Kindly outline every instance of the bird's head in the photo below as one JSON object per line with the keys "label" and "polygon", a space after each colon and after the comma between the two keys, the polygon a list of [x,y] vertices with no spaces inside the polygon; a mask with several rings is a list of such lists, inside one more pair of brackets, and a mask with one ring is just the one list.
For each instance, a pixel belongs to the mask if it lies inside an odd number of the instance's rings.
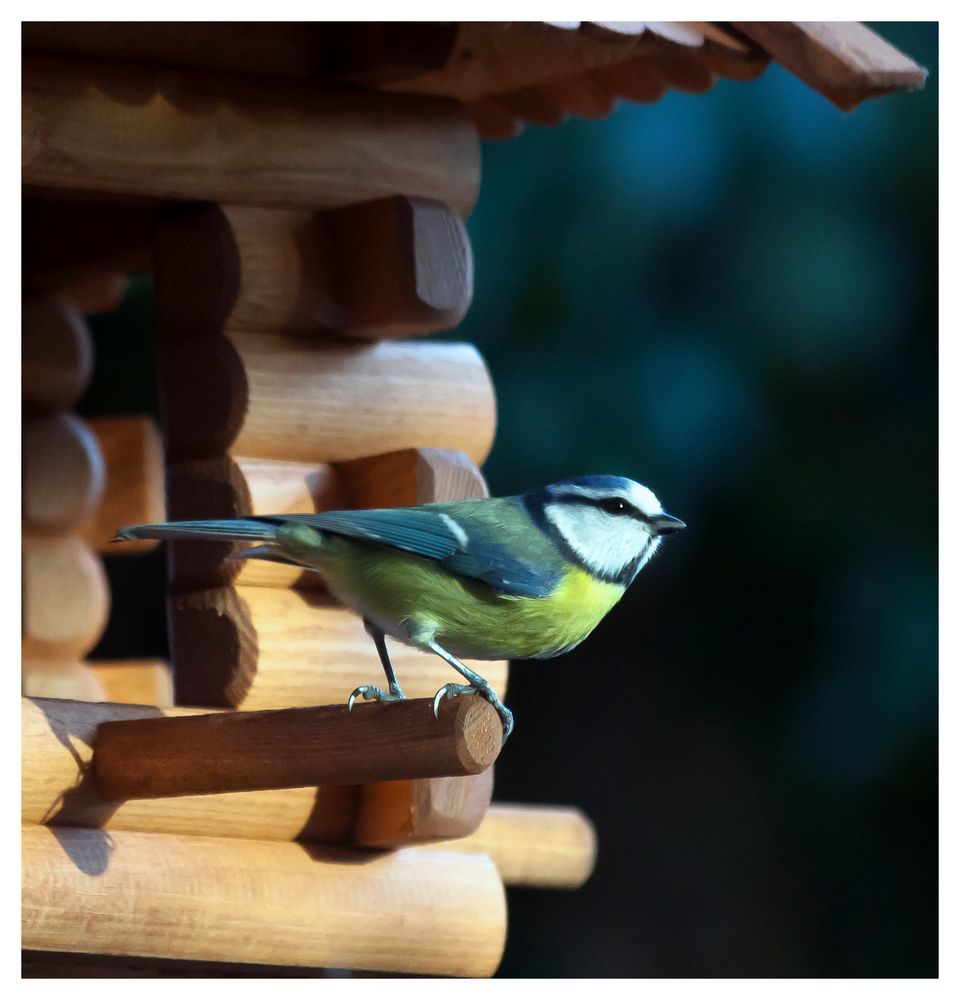
{"label": "bird's head", "polygon": [[628,585],[656,551],[663,536],[676,532],[685,527],[684,522],[666,513],[654,493],[643,485],[623,477],[602,475],[583,477],[562,481],[527,494],[524,498],[528,508],[541,529],[546,531],[567,557],[598,578]]}

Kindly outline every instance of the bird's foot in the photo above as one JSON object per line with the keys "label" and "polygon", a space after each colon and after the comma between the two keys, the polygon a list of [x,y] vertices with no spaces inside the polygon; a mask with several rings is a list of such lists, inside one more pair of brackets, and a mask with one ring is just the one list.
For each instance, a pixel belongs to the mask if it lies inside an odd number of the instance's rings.
{"label": "bird's foot", "polygon": [[347,704],[348,712],[352,710],[356,701],[361,698],[368,701],[393,702],[405,700],[405,696],[398,686],[387,692],[373,685],[365,684],[356,688],[349,697]]}
{"label": "bird's foot", "polygon": [[446,699],[468,695],[479,695],[489,702],[495,709],[500,717],[503,728],[503,741],[504,745],[514,727],[513,714],[499,699],[491,687],[485,681],[482,685],[449,683],[440,688],[434,697],[433,704],[434,715],[438,717],[440,704]]}

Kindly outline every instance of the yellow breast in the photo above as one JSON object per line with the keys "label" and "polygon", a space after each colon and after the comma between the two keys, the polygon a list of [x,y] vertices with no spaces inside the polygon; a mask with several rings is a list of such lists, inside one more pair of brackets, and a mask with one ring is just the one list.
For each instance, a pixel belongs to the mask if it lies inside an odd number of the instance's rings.
{"label": "yellow breast", "polygon": [[457,657],[479,659],[547,658],[565,652],[583,641],[624,594],[624,586],[601,581],[571,563],[553,593],[543,598],[509,596],[498,593],[484,583],[452,573],[435,562],[395,550],[377,550],[353,542],[343,548],[343,556],[326,561],[322,571],[334,593],[347,604],[377,623],[388,635],[404,640],[408,627],[415,624],[417,633],[427,633]]}

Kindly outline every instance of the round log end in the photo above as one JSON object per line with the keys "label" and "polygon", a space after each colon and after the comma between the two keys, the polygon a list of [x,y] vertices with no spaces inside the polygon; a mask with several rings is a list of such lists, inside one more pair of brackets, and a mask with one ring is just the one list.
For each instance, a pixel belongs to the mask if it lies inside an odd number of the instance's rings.
{"label": "round log end", "polygon": [[466,773],[473,774],[480,773],[492,765],[500,753],[503,741],[503,728],[499,715],[490,703],[479,697],[468,696],[456,699],[453,704],[456,712],[456,747],[458,757]]}

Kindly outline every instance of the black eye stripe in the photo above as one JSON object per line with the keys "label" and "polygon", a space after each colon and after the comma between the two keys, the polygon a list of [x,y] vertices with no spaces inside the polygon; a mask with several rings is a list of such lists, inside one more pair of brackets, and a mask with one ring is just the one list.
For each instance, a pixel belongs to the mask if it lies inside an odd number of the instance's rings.
{"label": "black eye stripe", "polygon": [[[653,524],[653,518],[643,513],[622,497],[590,497],[579,494],[559,494],[555,498],[563,503],[590,506],[604,510],[610,513],[615,513],[620,516],[627,516],[646,524]],[[625,509],[621,511],[613,512],[606,509],[603,505],[614,501],[618,501],[623,504]]]}

